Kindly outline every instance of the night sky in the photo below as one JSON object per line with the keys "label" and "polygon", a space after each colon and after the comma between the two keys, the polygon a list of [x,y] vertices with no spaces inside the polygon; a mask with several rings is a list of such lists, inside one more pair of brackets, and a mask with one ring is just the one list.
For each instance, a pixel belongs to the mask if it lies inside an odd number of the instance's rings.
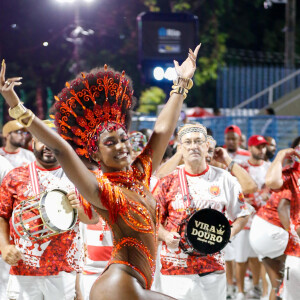
{"label": "night sky", "polygon": [[[35,111],[37,90],[40,89],[44,100],[52,94],[57,94],[63,87],[65,82],[73,78],[77,73],[74,67],[74,44],[66,40],[74,29],[75,7],[78,7],[80,24],[85,30],[90,29],[94,31],[93,35],[83,37],[82,42],[79,46],[80,71],[86,71],[97,66],[102,66],[106,63],[117,70],[126,70],[127,74],[133,78],[135,94],[138,98],[141,91],[150,86],[143,84],[138,67],[138,45],[136,17],[139,13],[150,10],[144,4],[142,0],[94,0],[90,3],[80,0],[75,3],[60,3],[56,0],[0,0],[0,59],[5,58],[7,63],[7,76],[20,76],[24,77],[22,87],[17,90],[20,95],[24,96],[22,100]],[[270,10],[265,10],[259,0],[252,3],[247,0],[243,0],[239,2],[231,1],[224,5],[226,12],[218,16],[219,30],[226,34],[226,46],[229,54],[232,49],[242,49],[255,51],[259,54],[264,51],[283,53],[284,47],[284,5],[274,5]],[[208,57],[214,48],[214,36],[210,33],[208,23],[214,9],[212,1],[205,1],[193,13],[199,17],[199,41],[204,42],[198,57]],[[213,106],[215,101],[215,81],[211,81],[200,87],[195,86],[191,92],[188,101],[189,106],[201,105],[204,100],[206,106]],[[43,46],[43,42],[48,42],[48,47]],[[300,7],[297,6],[298,16]],[[158,3],[167,1],[159,0]],[[299,49],[299,38],[297,44]]]}
{"label": "night sky", "polygon": [[[131,0],[122,2],[115,0],[95,0],[88,2],[84,0],[77,0],[73,3],[60,3],[56,0],[13,0],[7,1],[1,0],[0,7],[0,59],[5,58],[7,65],[7,76],[23,76],[23,86],[17,92],[26,99],[22,99],[29,107],[34,109],[38,87],[40,88],[43,99],[49,97],[49,91],[56,95],[63,87],[65,82],[73,78],[80,71],[86,71],[97,66],[102,66],[106,63],[119,70],[124,69],[129,72],[135,81],[140,82],[136,70],[138,62],[137,55],[136,20],[137,14],[145,9],[143,5]],[[88,36],[80,35],[81,42],[78,46],[80,68],[74,67],[74,43],[67,41],[75,27],[75,7],[77,8],[79,24],[83,29],[95,33]],[[132,62],[128,67],[128,52],[132,57]],[[136,39],[132,44],[131,39]],[[44,46],[47,41],[48,47]]]}

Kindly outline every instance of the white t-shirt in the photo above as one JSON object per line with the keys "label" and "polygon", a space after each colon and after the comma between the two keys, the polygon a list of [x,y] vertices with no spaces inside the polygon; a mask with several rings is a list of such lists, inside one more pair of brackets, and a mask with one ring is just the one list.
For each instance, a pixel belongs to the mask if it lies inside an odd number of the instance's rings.
{"label": "white t-shirt", "polygon": [[[249,162],[249,160],[248,159],[244,166],[247,171],[258,187],[258,190],[249,198],[252,198],[253,203],[251,203],[256,210],[257,212],[260,207],[265,205],[265,201],[262,196],[264,192],[265,194],[269,190],[265,185],[265,180],[267,171],[271,163],[263,161],[261,165],[254,165]],[[250,229],[254,215],[252,215],[249,219],[246,225],[245,229]]]}
{"label": "white t-shirt", "polygon": [[28,164],[31,162],[35,161],[36,159],[33,153],[30,151],[23,148],[19,148],[16,152],[9,152],[5,151],[4,147],[1,147],[0,150],[0,155],[4,156],[11,164],[14,168],[24,165]]}
{"label": "white t-shirt", "polygon": [[13,169],[13,167],[9,161],[4,157],[0,155],[0,185],[2,181],[6,174],[12,169]]}
{"label": "white t-shirt", "polygon": [[229,156],[238,164],[243,167],[245,167],[247,164],[247,162],[251,155],[249,151],[239,148],[238,149],[236,152],[232,153],[233,152],[228,152]]}
{"label": "white t-shirt", "polygon": [[258,187],[258,190],[261,190],[265,183],[266,174],[268,169],[271,163],[263,161],[261,165],[254,165],[247,161],[247,169],[249,174],[253,180],[254,180]]}

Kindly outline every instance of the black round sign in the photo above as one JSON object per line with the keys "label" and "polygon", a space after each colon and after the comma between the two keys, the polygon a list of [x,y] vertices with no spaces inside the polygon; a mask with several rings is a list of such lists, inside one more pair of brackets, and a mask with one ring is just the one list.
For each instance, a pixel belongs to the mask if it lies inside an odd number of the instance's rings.
{"label": "black round sign", "polygon": [[[183,250],[188,253],[194,255],[203,255],[212,254],[218,252],[224,248],[229,241],[231,232],[230,225],[226,217],[222,213],[218,211],[213,209],[207,208],[208,209],[203,209],[196,212],[186,219],[186,226],[180,226],[180,230],[184,230],[184,239],[181,240],[180,245]],[[189,244],[194,251],[188,250],[189,247],[186,244],[184,240]]]}

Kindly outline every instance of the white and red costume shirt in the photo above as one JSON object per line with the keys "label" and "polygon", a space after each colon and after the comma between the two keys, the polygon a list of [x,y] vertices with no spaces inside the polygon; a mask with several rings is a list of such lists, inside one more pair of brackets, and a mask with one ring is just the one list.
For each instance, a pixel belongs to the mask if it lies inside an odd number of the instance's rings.
{"label": "white and red costume shirt", "polygon": [[[228,218],[232,221],[239,217],[245,216],[251,214],[244,202],[244,197],[241,191],[241,187],[236,178],[231,175],[225,170],[211,166],[207,166],[206,170],[200,174],[193,175],[184,171],[186,176],[189,193],[193,200],[184,200],[181,189],[178,169],[160,180],[154,192],[154,195],[160,205],[162,219],[161,222],[168,231],[177,231],[179,224],[188,216],[187,209],[198,210],[210,207],[221,212],[225,211]],[[193,256],[184,253],[180,247],[174,251],[169,249],[163,241],[161,253],[161,265],[162,263],[161,273],[165,275],[188,274],[198,274],[224,270],[225,265],[223,252],[203,257]]]}
{"label": "white and red costume shirt", "polygon": [[260,208],[259,209],[256,215],[268,222],[276,226],[283,228],[283,226],[280,221],[277,209],[281,199],[285,199],[289,197],[290,192],[288,190],[282,189],[284,190],[274,191],[272,192],[270,197],[266,204]]}
{"label": "white and red costume shirt", "polygon": [[[67,192],[74,190],[74,186],[66,176],[61,167],[48,170],[39,168],[35,162],[29,165],[16,168],[9,172],[5,177],[0,188],[0,216],[10,222],[10,231],[11,243],[17,246],[23,254],[24,259],[20,260],[17,266],[12,266],[10,273],[14,275],[35,276],[43,276],[56,275],[63,271],[67,272],[78,271],[82,268],[82,244],[79,232],[79,220],[76,224],[73,229],[64,233],[36,241],[27,241],[20,237],[15,231],[13,227],[11,218],[14,208],[22,201],[35,196],[36,184],[41,192],[59,188]],[[30,167],[32,172],[36,171],[38,181],[32,180],[30,173]]]}
{"label": "white and red costume shirt", "polygon": [[14,168],[24,165],[26,165],[30,163],[35,161],[36,159],[33,153],[30,151],[20,147],[16,152],[8,152],[3,148],[5,147],[1,147],[0,150],[0,155],[4,156],[11,164]]}
{"label": "white and red costume shirt", "polygon": [[85,224],[81,223],[81,231],[84,238],[85,255],[84,260],[83,274],[89,275],[102,273],[106,267],[111,257],[111,253],[113,248],[113,240],[111,231],[106,222],[100,217],[100,221],[96,224]]}
{"label": "white and red costume shirt", "polygon": [[[249,159],[251,155],[249,151],[239,148],[238,149],[236,152],[230,152],[228,151],[229,156],[238,164],[243,167],[246,167],[248,159]],[[226,148],[225,146],[224,148]]]}

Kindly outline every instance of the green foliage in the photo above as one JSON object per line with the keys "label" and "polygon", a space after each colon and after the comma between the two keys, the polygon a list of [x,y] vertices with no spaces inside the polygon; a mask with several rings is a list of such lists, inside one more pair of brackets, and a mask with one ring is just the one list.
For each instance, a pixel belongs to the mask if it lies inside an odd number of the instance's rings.
{"label": "green foliage", "polygon": [[222,33],[215,34],[215,44],[210,56],[203,56],[199,58],[197,62],[199,66],[195,74],[194,80],[197,85],[201,85],[205,83],[210,80],[217,80],[217,72],[220,67],[224,64],[224,56],[226,52],[226,34]]}
{"label": "green foliage", "polygon": [[166,95],[162,89],[157,87],[150,87],[142,92],[140,98],[139,104],[140,102],[140,104],[137,110],[139,112],[146,114],[152,113],[156,113],[157,107],[159,105],[164,103],[164,98],[165,100]]}
{"label": "green foliage", "polygon": [[173,6],[172,7],[172,12],[180,12],[187,11],[191,10],[191,3],[188,2],[190,1],[177,0],[179,1],[175,1]]}
{"label": "green foliage", "polygon": [[148,6],[149,11],[154,12],[159,12],[160,10],[158,6],[157,5],[157,0],[142,0],[142,1],[147,8]]}

